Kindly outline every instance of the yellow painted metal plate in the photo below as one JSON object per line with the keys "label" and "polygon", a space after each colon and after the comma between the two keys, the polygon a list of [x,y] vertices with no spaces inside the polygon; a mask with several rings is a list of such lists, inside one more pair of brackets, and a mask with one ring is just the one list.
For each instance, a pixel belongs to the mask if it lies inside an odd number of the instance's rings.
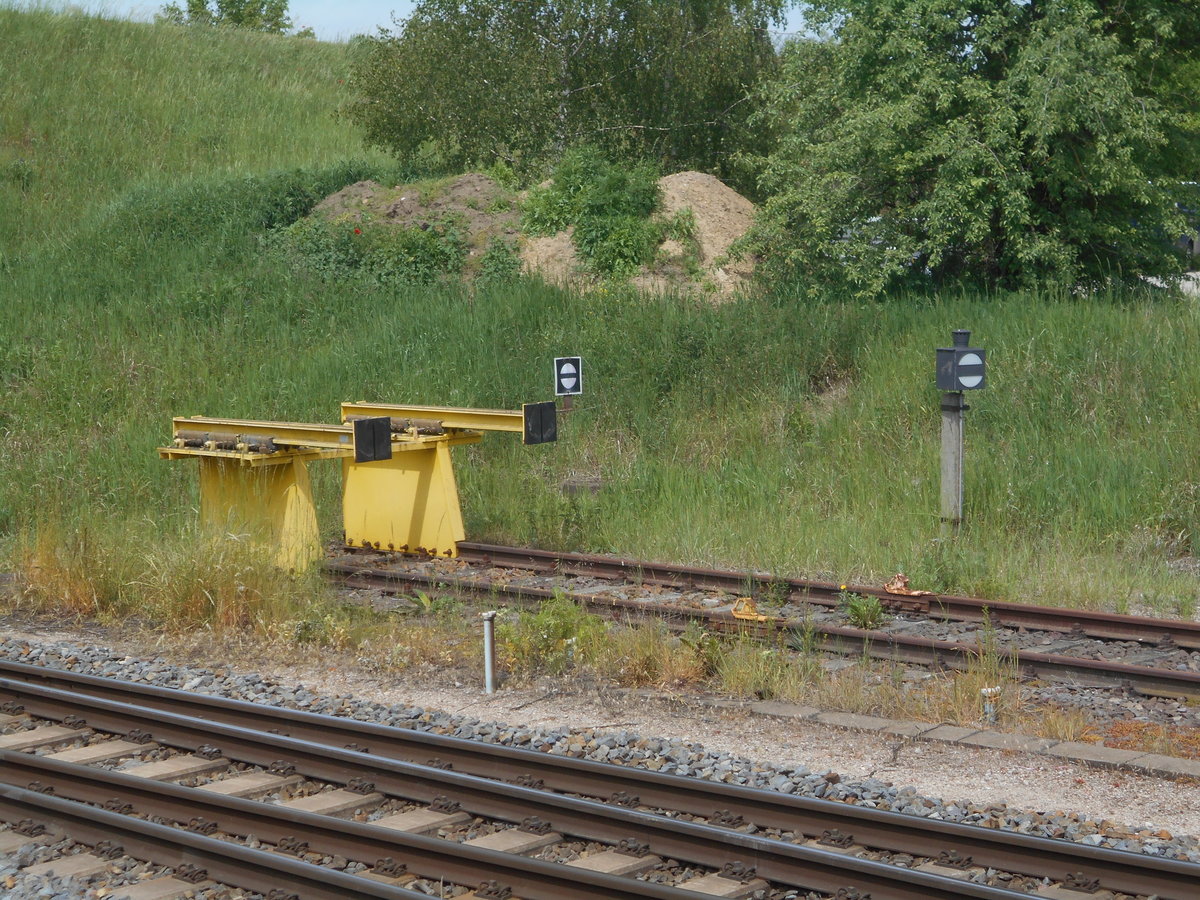
{"label": "yellow painted metal plate", "polygon": [[449,442],[443,440],[424,448],[412,447],[389,460],[364,463],[343,460],[343,518],[347,545],[359,547],[370,546],[378,549],[445,556],[457,555],[457,542],[466,538],[451,461]]}
{"label": "yellow painted metal plate", "polygon": [[301,572],[322,555],[310,481],[305,460],[293,457],[287,465],[246,466],[236,459],[220,459],[209,456],[200,459],[201,521],[207,527],[227,534],[238,535],[272,549],[276,564],[285,569]]}

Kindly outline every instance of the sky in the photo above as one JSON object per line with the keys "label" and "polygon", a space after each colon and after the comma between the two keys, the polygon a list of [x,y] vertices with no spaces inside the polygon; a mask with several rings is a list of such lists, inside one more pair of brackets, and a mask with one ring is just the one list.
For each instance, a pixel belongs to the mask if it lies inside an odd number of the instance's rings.
{"label": "sky", "polygon": [[[412,0],[337,0],[333,2],[314,0],[290,0],[289,13],[295,25],[312,27],[320,40],[345,40],[356,34],[374,34],[379,26],[392,28],[392,16],[405,17],[414,5]],[[120,2],[108,0],[108,2],[82,3],[76,2],[68,5],[101,11],[115,17],[150,21],[168,0],[157,2]],[[790,14],[788,30],[796,30],[800,15],[794,11]]]}

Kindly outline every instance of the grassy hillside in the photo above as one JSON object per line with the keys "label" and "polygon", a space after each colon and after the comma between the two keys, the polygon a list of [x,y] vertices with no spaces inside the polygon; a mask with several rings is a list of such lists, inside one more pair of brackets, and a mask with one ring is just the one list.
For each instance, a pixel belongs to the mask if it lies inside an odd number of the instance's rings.
{"label": "grassy hillside", "polygon": [[[293,270],[269,250],[268,232],[298,219],[319,197],[359,178],[404,179],[404,167],[365,156],[332,116],[345,48],[290,40],[116,23],[88,17],[0,11],[0,118],[10,174],[16,146],[29,147],[32,175],[3,186],[0,288],[0,434],[0,566],[62,575],[60,591],[90,610],[146,609],[168,583],[202,581],[215,567],[188,556],[197,499],[194,468],[156,459],[173,414],[330,420],[344,399],[505,408],[548,396],[551,357],[581,353],[589,370],[587,394],[553,446],[525,448],[503,435],[458,453],[460,482],[471,537],[877,581],[904,569],[917,587],[1124,609],[1194,612],[1197,579],[1180,571],[1200,548],[1200,402],[1200,323],[1194,305],[1164,296],[895,298],[877,305],[802,302],[786,292],[718,307],[611,291],[579,297],[531,281],[486,289],[393,287]],[[968,413],[967,527],[957,544],[937,540],[938,395],[933,386],[933,350],[962,326],[990,353],[990,385]],[[336,470],[314,466],[327,531],[336,532]],[[597,496],[566,497],[558,484],[578,473],[605,479]]]}
{"label": "grassy hillside", "polygon": [[361,143],[332,113],[340,105],[347,64],[347,46],[268,35],[172,27],[111,20],[95,15],[0,8],[0,244],[9,254],[48,240],[59,240],[96,207],[116,198],[135,184],[173,185],[201,175],[241,172],[333,161],[351,154],[362,155]]}

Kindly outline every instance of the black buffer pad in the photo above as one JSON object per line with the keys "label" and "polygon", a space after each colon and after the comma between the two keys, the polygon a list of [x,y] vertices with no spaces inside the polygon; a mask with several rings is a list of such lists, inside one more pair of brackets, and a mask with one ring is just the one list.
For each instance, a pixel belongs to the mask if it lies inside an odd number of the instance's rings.
{"label": "black buffer pad", "polygon": [[353,422],[354,436],[355,462],[360,463],[392,459],[391,432],[391,421],[389,416],[358,419]]}
{"label": "black buffer pad", "polygon": [[557,441],[557,404],[554,400],[535,403],[523,404],[524,428],[523,443],[529,445]]}

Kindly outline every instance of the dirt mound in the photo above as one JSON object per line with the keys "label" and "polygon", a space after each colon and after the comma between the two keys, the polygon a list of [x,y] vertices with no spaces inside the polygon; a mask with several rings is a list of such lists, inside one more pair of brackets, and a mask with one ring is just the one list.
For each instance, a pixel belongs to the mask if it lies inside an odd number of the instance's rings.
{"label": "dirt mound", "polygon": [[[721,298],[728,297],[746,283],[754,268],[751,260],[730,261],[725,258],[733,242],[744,235],[752,224],[755,210],[751,202],[715,177],[704,173],[688,171],[663,177],[659,181],[662,198],[662,218],[670,218],[685,210],[691,210],[695,225],[691,240],[685,243],[668,239],[660,245],[656,261],[631,279],[631,283],[642,290],[659,293],[700,291]],[[521,257],[525,269],[555,283],[580,282],[586,279],[568,232],[561,232],[553,237],[528,239],[522,246]]]}
{"label": "dirt mound", "polygon": [[686,171],[663,177],[659,182],[664,212],[667,216],[675,215],[685,209],[691,209],[695,219],[695,239],[699,247],[702,266],[710,267],[727,253],[731,244],[748,230],[754,218],[754,204],[712,175],[691,171]]}
{"label": "dirt mound", "polygon": [[468,246],[469,257],[478,256],[494,238],[504,240],[515,248],[520,218],[519,207],[514,195],[489,176],[477,173],[469,173],[457,177],[426,183],[385,187],[374,181],[357,182],[327,197],[315,207],[314,213],[331,219],[344,218],[363,223],[425,228],[437,224],[450,224],[457,228]]}
{"label": "dirt mound", "polygon": [[581,276],[580,262],[573,243],[573,228],[550,236],[527,238],[520,251],[520,259],[526,271],[539,274],[545,281],[553,284],[566,285],[578,280]]}
{"label": "dirt mound", "polygon": [[[329,219],[345,219],[376,226],[428,227],[439,224],[452,224],[468,244],[469,257],[477,259],[494,240],[501,240],[518,252],[523,267],[553,283],[583,286],[590,280],[580,262],[568,230],[549,237],[525,237],[519,233],[521,196],[510,192],[487,175],[472,173],[434,182],[386,187],[374,181],[357,182],[329,196],[316,207],[313,213]],[[656,261],[630,280],[640,289],[659,292],[697,290],[720,298],[732,294],[752,274],[753,262],[725,260],[730,246],[750,228],[754,214],[754,204],[714,177],[700,172],[680,172],[660,179],[664,219],[690,209],[696,228],[687,241],[666,240],[660,245]],[[465,277],[475,270],[469,260]]]}

